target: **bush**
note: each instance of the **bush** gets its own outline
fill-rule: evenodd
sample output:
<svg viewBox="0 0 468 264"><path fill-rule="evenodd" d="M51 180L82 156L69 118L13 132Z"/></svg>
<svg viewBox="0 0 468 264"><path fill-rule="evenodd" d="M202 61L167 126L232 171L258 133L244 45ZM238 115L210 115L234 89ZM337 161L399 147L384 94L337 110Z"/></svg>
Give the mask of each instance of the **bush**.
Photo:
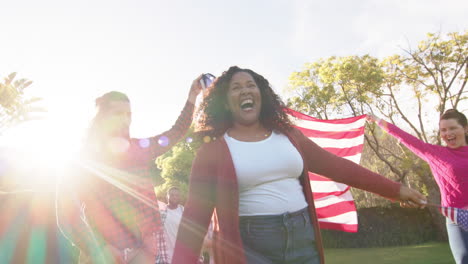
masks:
<svg viewBox="0 0 468 264"><path fill-rule="evenodd" d="M432 224L430 215L428 209L424 209L402 208L396 205L388 207L382 207L364 208L358 209L358 219L359 227L357 233L349 233L332 230L322 230L323 242L324 246L330 248L360 248L371 247L400 246L418 244L436 239L436 233L435 228Z"/></svg>

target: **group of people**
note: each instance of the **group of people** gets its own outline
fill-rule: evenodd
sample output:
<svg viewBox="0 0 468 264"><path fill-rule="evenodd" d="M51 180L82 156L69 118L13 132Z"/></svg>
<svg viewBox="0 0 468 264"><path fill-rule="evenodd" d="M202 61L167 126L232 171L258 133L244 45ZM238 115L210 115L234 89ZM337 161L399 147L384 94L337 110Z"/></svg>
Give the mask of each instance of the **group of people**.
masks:
<svg viewBox="0 0 468 264"><path fill-rule="evenodd" d="M98 111L90 126L89 136L83 149L83 159L78 164L79 182L60 189L64 201L59 203L59 223L63 232L81 251L80 261L84 263L199 263L201 250L206 241L207 230L211 229L210 242L211 257L215 264L230 263L236 264L253 263L324 263L323 247L312 194L313 187L308 179L308 172L316 173L345 184L371 192L392 200L398 200L406 206L424 207L427 199L417 191L386 178L354 163L325 151L295 128L284 111L285 105L263 76L251 70L232 66L216 79L205 91L195 126L197 137L208 139L199 149L193 162L186 205L182 207L170 201L167 209L160 214L150 177L150 169L156 157L167 151L183 137L192 123L195 99L201 90L201 75L193 81L187 102L174 126L166 132L148 139L134 139L129 136L131 117L130 102L126 95L118 92L110 92L95 100ZM441 137L447 143L447 147L426 144L390 124L370 115L369 120L377 123L429 163L441 189L443 205L468 208L468 176L467 117L453 109L442 116L440 123ZM453 254L458 263L467 263L468 233L448 221L447 225ZM168 224L167 217L175 218L175 224ZM166 231L160 233L161 218Z"/></svg>

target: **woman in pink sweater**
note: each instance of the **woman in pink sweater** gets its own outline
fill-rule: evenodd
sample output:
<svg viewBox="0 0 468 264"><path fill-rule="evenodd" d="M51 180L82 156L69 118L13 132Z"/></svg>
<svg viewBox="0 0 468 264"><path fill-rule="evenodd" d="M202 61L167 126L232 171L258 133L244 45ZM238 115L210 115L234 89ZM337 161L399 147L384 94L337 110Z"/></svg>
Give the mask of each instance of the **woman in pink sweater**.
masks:
<svg viewBox="0 0 468 264"><path fill-rule="evenodd" d="M207 90L200 111L197 128L206 143L198 151L192 166L188 198L178 232L172 263L183 264L193 264L197 261L204 238L214 211L213 250L216 264L241 264L304 263L313 264L324 263L320 232L314 206L308 172L314 172L349 185L376 193L388 198L424 204L425 197L415 191L372 172L352 162L325 151L294 128L283 110L284 105L264 77L250 70L232 67L218 78Z"/></svg>
<svg viewBox="0 0 468 264"><path fill-rule="evenodd" d="M468 128L466 116L454 109L449 109L441 117L439 123L440 137L446 143L446 147L437 145L428 144L409 134L392 124L384 121L372 115L368 115L368 120L375 122L383 129L406 146L413 152L428 163L431 169L433 175L440 188L441 196L442 206L461 208L468 209ZM468 264L468 232L458 226L447 219L447 229L451 250L457 264Z"/></svg>

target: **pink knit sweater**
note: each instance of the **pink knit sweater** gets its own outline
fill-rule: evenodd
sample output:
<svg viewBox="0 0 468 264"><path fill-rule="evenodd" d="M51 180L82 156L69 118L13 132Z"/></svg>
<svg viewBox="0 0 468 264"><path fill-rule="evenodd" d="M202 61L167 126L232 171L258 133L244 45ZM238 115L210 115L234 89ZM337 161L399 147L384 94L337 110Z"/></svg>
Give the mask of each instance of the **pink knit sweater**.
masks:
<svg viewBox="0 0 468 264"><path fill-rule="evenodd" d="M468 145L454 149L438 145L433 145L422 141L392 124L381 120L378 125L398 140L407 147L414 153L429 164L433 175L440 188L442 204L444 206L463 208L468 207Z"/></svg>

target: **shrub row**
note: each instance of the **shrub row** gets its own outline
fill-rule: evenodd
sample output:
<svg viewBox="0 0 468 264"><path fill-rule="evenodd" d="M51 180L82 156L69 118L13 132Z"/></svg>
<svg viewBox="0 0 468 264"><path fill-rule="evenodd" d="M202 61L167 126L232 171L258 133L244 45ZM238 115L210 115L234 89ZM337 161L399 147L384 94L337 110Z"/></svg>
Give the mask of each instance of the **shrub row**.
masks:
<svg viewBox="0 0 468 264"><path fill-rule="evenodd" d="M389 207L378 207L358 209L358 221L359 225L357 233L349 233L332 230L322 230L323 241L325 247L332 248L363 248L370 247L401 246L421 243L437 239L435 229L431 221L431 217L427 209L402 208L396 205Z"/></svg>

